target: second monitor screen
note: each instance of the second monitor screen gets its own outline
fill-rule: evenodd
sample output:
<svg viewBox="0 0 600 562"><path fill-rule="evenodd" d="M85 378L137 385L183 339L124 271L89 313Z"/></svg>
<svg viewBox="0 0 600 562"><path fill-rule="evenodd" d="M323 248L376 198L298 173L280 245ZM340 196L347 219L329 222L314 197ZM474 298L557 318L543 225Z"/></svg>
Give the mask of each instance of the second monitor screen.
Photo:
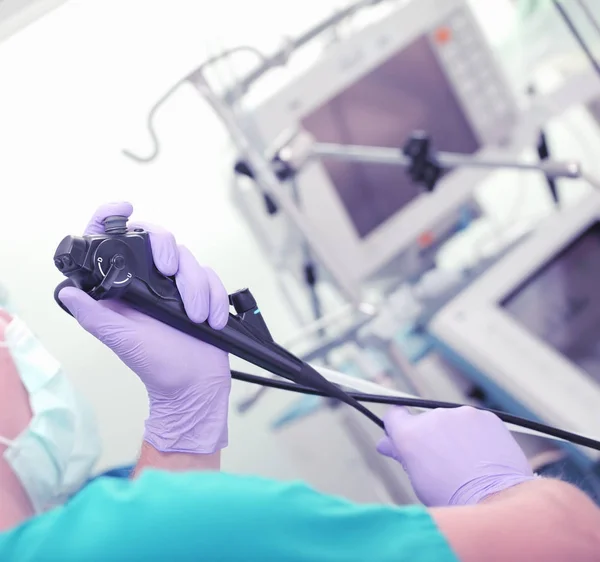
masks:
<svg viewBox="0 0 600 562"><path fill-rule="evenodd" d="M319 142L401 148L414 130L424 130L430 135L436 149L471 154L479 150L479 143L426 37L422 37L375 69L340 94L323 105L303 120L304 127ZM403 169L395 166L334 161L324 161L324 165L360 237L364 237L400 210L420 193L420 189L412 183Z"/></svg>
<svg viewBox="0 0 600 562"><path fill-rule="evenodd" d="M600 383L600 294L597 288L597 281L600 271L600 224L594 224L575 241L526 281L502 302L503 308L532 333L583 370Z"/></svg>

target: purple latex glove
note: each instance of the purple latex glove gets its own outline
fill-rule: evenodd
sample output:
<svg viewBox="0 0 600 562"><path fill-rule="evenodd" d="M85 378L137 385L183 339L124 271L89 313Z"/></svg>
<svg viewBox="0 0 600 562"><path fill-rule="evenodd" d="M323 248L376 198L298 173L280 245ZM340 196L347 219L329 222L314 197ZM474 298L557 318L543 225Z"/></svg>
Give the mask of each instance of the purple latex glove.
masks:
<svg viewBox="0 0 600 562"><path fill-rule="evenodd" d="M407 409L398 407L388 411L384 419L387 435L376 446L379 452L400 462L407 473L418 497L426 506L446 506L475 504L490 495L535 478L526 456L501 420L492 413L466 406L454 409L439 409L412 416Z"/></svg>
<svg viewBox="0 0 600 562"><path fill-rule="evenodd" d="M113 350L125 364L139 376L148 391L149 401L149 416L146 421L144 439L159 451L209 454L226 447L228 438L227 421L229 396L231 381L228 355L220 350L193 338L130 308L118 301L95 301L85 293L75 288L65 288L59 292L59 297L83 328ZM172 234L151 225L131 222L128 226L132 229L141 227L149 232L155 266L165 275L174 276L188 316L196 323L207 321L214 329L222 329L227 323L229 311L228 293L213 270L200 266L190 252L184 246L178 246ZM103 220L110 215L130 216L134 208L128 203L111 203L99 208L85 230L85 234L103 233Z"/></svg>

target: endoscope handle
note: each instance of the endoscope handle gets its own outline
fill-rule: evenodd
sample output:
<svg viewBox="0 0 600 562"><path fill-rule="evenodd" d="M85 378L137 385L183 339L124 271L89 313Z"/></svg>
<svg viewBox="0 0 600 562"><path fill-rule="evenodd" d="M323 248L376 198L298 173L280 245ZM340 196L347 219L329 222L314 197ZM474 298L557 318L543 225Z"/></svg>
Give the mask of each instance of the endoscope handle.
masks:
<svg viewBox="0 0 600 562"><path fill-rule="evenodd" d="M207 323L194 323L187 317L181 298L166 300L149 292L142 282L134 278L129 288L119 299L140 312L206 343L270 371L293 380L303 371L303 362L279 346L262 338L248 329L238 317L230 314L227 325L222 330L215 330ZM66 312L71 314L60 300L58 295L63 288L77 286L70 278L57 285L54 294L55 301Z"/></svg>
<svg viewBox="0 0 600 562"><path fill-rule="evenodd" d="M118 299L142 313L204 342L290 380L304 384L314 381L321 389L325 383L324 379L303 361L275 343L272 338L250 292L244 289L232 295L232 302L238 315L229 315L228 324L221 330L214 330L207 322L196 323L189 319L175 281L164 275L154 266L148 233L142 230L126 231L124 217L115 217L119 232L113 228L104 236L65 237L58 247L54 257L56 267L69 278L57 287L54 294L55 300L64 311L69 312L57 296L64 287L73 286L79 288L96 300L105 299Z"/></svg>
<svg viewBox="0 0 600 562"><path fill-rule="evenodd" d="M241 319L230 313L227 325L221 330L213 329L207 322L201 323L193 323L186 314L181 298L167 300L151 293L146 288L139 280L134 279L121 299L133 308L176 329L215 347L269 370L282 368L288 372L300 371L302 367L302 361L286 352L287 357L282 357L281 348L262 338L257 334L245 326Z"/></svg>

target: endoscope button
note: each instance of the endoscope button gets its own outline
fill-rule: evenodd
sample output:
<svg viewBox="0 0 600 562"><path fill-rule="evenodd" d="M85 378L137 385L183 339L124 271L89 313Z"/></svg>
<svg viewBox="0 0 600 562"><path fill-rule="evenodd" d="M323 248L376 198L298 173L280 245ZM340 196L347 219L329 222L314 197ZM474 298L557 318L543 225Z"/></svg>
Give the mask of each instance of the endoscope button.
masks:
<svg viewBox="0 0 600 562"><path fill-rule="evenodd" d="M61 270L64 268L64 264L63 263L60 259L56 258L54 261L56 267L60 270Z"/></svg>
<svg viewBox="0 0 600 562"><path fill-rule="evenodd" d="M125 266L125 259L122 255L118 254L116 254L111 260L111 264L116 268L119 270L123 269Z"/></svg>
<svg viewBox="0 0 600 562"><path fill-rule="evenodd" d="M144 229L140 228L136 228L132 230L134 231L132 232L140 233L144 232Z"/></svg>
<svg viewBox="0 0 600 562"><path fill-rule="evenodd" d="M74 263L73 262L70 256L63 256L62 260L65 266L69 267L70 266Z"/></svg>
<svg viewBox="0 0 600 562"><path fill-rule="evenodd" d="M249 289L245 288L238 291L234 293L229 296L230 303L238 314L242 314L256 308L256 302Z"/></svg>

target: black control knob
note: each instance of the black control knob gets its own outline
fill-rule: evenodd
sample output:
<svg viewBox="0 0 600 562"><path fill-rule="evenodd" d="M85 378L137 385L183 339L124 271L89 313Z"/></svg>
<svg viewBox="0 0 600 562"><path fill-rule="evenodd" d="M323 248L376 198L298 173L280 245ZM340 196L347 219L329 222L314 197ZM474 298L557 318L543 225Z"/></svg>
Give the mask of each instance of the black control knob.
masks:
<svg viewBox="0 0 600 562"><path fill-rule="evenodd" d="M241 315L257 308L257 304L256 301L251 293L248 288L244 288L230 295L229 296L229 301L235 310L237 314Z"/></svg>

